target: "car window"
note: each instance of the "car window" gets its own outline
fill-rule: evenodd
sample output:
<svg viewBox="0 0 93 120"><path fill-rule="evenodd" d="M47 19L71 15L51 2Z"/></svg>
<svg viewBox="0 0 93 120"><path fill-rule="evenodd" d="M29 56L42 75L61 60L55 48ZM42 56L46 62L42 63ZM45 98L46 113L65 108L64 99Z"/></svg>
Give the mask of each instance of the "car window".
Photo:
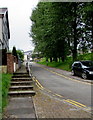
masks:
<svg viewBox="0 0 93 120"><path fill-rule="evenodd" d="M74 66L77 67L81 67L81 64L79 63L75 63Z"/></svg>
<svg viewBox="0 0 93 120"><path fill-rule="evenodd" d="M84 64L82 65L89 67L93 67L93 62L91 61L85 61L81 63Z"/></svg>

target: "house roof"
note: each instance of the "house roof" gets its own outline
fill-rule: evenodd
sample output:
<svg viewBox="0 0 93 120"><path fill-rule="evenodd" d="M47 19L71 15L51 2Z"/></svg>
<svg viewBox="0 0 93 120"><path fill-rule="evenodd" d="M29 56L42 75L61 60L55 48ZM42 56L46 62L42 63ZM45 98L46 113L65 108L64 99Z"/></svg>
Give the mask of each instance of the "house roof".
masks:
<svg viewBox="0 0 93 120"><path fill-rule="evenodd" d="M10 39L10 32L9 27L8 14L8 9L6 8L0 8L0 18L4 18L2 17L6 16L7 23L8 31L8 39Z"/></svg>
<svg viewBox="0 0 93 120"><path fill-rule="evenodd" d="M7 10L7 8L0 8L0 14L4 14Z"/></svg>
<svg viewBox="0 0 93 120"><path fill-rule="evenodd" d="M0 8L0 18L3 18L6 13L8 10L7 8Z"/></svg>

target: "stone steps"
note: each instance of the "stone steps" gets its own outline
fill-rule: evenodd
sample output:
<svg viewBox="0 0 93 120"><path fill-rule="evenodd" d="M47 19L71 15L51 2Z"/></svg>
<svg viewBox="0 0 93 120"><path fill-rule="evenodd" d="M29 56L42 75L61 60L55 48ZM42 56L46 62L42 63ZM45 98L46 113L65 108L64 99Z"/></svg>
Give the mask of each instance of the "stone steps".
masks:
<svg viewBox="0 0 93 120"><path fill-rule="evenodd" d="M32 79L30 78L12 78L11 82L12 81L32 81Z"/></svg>
<svg viewBox="0 0 93 120"><path fill-rule="evenodd" d="M13 75L15 76L12 77L11 84L11 88L10 86L8 95L11 97L17 97L24 96L22 97L27 96L31 96L35 95L35 91L33 89L33 82L31 77L29 76L27 75L29 74L24 73L26 74L22 73L15 73Z"/></svg>
<svg viewBox="0 0 93 120"><path fill-rule="evenodd" d="M15 72L17 73L13 73L13 75L28 75L28 73L22 72Z"/></svg>
<svg viewBox="0 0 93 120"><path fill-rule="evenodd" d="M27 75L21 76L22 75L15 76L17 75L11 77L14 78L31 78Z"/></svg>
<svg viewBox="0 0 93 120"><path fill-rule="evenodd" d="M26 90L28 91L24 90L26 91L10 91L8 94L8 95L13 97L24 96L31 96L35 95L35 91L28 90L30 91Z"/></svg>
<svg viewBox="0 0 93 120"><path fill-rule="evenodd" d="M18 85L29 85L33 84L33 81L13 81L12 83L11 81L11 85L15 85L13 86Z"/></svg>
<svg viewBox="0 0 93 120"><path fill-rule="evenodd" d="M27 90L33 90L33 86L12 86L8 89L11 91L17 91L20 90L18 91Z"/></svg>

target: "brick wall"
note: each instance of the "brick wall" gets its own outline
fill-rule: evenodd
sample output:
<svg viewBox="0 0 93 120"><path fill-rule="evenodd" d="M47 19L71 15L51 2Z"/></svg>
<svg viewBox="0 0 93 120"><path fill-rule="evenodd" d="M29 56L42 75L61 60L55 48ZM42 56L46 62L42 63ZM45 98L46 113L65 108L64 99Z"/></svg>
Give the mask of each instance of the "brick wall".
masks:
<svg viewBox="0 0 93 120"><path fill-rule="evenodd" d="M9 73L13 73L14 71L14 55L13 57L12 53L7 53L7 72Z"/></svg>

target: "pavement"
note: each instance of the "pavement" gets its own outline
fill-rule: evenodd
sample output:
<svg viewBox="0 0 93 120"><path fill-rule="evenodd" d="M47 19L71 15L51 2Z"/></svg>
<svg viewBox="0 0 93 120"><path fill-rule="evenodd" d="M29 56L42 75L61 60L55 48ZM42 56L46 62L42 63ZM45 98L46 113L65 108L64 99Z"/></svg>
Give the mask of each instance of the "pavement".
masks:
<svg viewBox="0 0 93 120"><path fill-rule="evenodd" d="M70 120L74 120L72 119L77 120L92 120L91 115L91 113L89 113L76 107L66 103L61 99L58 98L54 96L51 96L44 92L40 90L36 87L35 88L37 94L33 97L34 106L35 106L36 115L38 119L43 118L50 118L64 120L62 119Z"/></svg>
<svg viewBox="0 0 93 120"><path fill-rule="evenodd" d="M35 120L36 117L34 108L33 101L31 97L19 97L17 98L16 96L15 98L11 98L9 101L9 103L4 112L3 120L4 118L4 120L7 119L19 119L20 120L24 118L25 119L30 118L34 118Z"/></svg>
<svg viewBox="0 0 93 120"><path fill-rule="evenodd" d="M8 104L4 111L3 115L3 119L5 120L9 119L10 120L12 119L13 120L19 119L17 120L25 119L29 119L33 118L35 120L36 119L36 115L34 106L32 96L30 95L25 96L25 93L24 96L22 96L16 95L16 97L12 96L13 97L9 96L8 97ZM18 73L26 73L26 71L25 66L21 66L23 67L16 72ZM18 90L17 92L19 92Z"/></svg>
<svg viewBox="0 0 93 120"><path fill-rule="evenodd" d="M84 110L82 110L70 104L68 104L62 99L60 99L54 96L51 96L51 94L49 94L45 91L40 90L36 84L34 87L35 92L36 90L36 95L31 97L27 97L19 98L19 99L15 97L16 98L9 99L9 103L7 107L6 107L3 115L3 119L8 119L13 118L13 120L17 118L17 119L20 118L20 119L23 118L29 118L29 119L33 118L38 120L43 118L47 119L52 118L54 120L54 119L58 119L59 118L61 120L65 119L68 120L93 120L93 118L90 112L88 112ZM46 66L46 68L53 70L55 70L55 71L60 73L64 75L64 74L68 76L69 76L69 72L64 73L66 72L65 71L49 67ZM25 69L21 69L21 72L25 72ZM43 67L45 67L44 65Z"/></svg>

